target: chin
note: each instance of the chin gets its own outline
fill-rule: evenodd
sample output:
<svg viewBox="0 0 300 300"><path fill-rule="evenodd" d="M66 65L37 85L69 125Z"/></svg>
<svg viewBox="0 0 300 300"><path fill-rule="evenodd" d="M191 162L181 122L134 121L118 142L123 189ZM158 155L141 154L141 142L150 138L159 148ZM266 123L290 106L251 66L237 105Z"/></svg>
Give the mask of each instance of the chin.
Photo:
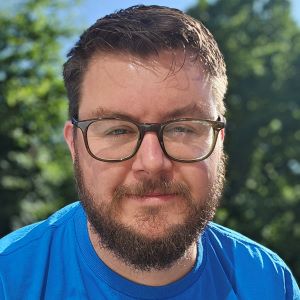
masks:
<svg viewBox="0 0 300 300"><path fill-rule="evenodd" d="M124 224L128 229L143 237L151 240L162 239L166 238L180 226L184 225L184 220L182 216L174 215L158 215L156 216L151 216L135 218L134 221L131 221L131 224L126 226L124 222Z"/></svg>

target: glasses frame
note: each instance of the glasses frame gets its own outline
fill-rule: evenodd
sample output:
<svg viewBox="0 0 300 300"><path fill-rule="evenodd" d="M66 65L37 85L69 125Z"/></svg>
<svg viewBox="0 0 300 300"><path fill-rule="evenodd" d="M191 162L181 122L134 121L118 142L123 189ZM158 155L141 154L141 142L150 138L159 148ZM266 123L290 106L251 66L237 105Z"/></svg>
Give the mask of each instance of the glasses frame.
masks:
<svg viewBox="0 0 300 300"><path fill-rule="evenodd" d="M162 150L166 157L174 161L188 163L198 162L207 158L211 155L215 148L216 143L218 135L221 130L225 128L226 123L224 117L222 122L220 115L216 121L204 119L188 118L182 118L170 120L162 123L139 123L125 118L113 117L104 117L89 119L82 120L78 120L73 116L71 121L74 126L80 129L83 135L85 146L88 152L94 159L105 162L120 162L128 160L132 158L138 151L145 135L148 132L155 132L156 134ZM129 122L133 124L138 128L139 132L139 137L135 148L132 154L121 159L103 159L96 156L92 153L89 147L88 142L87 133L88 129L91 124L101 120L118 120L125 121ZM163 140L163 132L165 127L171 123L179 122L182 121L199 121L204 122L211 126L213 130L213 142L211 148L207 154L201 157L194 159L188 160L175 158L168 154L165 148Z"/></svg>

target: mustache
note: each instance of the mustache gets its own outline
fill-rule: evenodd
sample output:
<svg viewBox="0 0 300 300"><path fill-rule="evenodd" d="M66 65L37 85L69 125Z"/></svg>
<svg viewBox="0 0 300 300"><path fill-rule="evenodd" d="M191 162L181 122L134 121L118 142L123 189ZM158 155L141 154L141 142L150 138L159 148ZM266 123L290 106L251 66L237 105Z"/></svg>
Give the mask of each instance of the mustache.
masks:
<svg viewBox="0 0 300 300"><path fill-rule="evenodd" d="M146 195L153 194L153 193L163 195L168 195L172 194L173 195L180 196L186 199L190 199L192 198L190 190L186 184L174 181L172 181L162 178L157 179L150 179L142 181L132 185L121 185L117 187L114 192L113 198L116 200L120 200L128 196L133 197L142 197Z"/></svg>

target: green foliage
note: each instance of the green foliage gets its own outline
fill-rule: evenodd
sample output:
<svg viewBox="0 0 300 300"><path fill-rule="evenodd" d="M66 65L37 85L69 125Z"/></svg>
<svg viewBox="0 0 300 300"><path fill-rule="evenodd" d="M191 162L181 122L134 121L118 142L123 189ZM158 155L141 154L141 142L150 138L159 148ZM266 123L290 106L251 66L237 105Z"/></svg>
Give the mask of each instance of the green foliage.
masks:
<svg viewBox="0 0 300 300"><path fill-rule="evenodd" d="M0 197L1 201L0 220L0 236L11 230L13 226L19 226L45 216L54 208L61 206L68 199L74 199L71 164L62 137L62 127L67 115L67 103L60 73L61 39L71 36L71 30L61 23L56 11L62 8L62 1L38 0L29 0L20 2L16 10L0 9L0 62L1 66L0 77L0 118L1 122L0 131Z"/></svg>
<svg viewBox="0 0 300 300"><path fill-rule="evenodd" d="M300 30L291 18L289 1L285 0L260 1L249 0L210 1L204 10L203 1L199 1L199 5L189 10L190 15L203 21L215 36L224 54L228 68L229 88L226 99L228 111L227 119L228 125L226 140L226 149L229 155L228 178L224 200L216 219L221 223L238 230L276 251L286 260L299 280L300 276L300 262L299 258L300 248L300 135L299 125L300 113L300 104L299 100L300 90L299 80L300 76Z"/></svg>

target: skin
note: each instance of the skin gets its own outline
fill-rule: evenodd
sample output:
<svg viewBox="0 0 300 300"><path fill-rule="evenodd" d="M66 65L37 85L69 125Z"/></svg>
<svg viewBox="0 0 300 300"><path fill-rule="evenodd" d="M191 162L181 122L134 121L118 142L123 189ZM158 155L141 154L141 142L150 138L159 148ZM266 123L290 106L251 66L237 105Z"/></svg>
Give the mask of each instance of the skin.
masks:
<svg viewBox="0 0 300 300"><path fill-rule="evenodd" d="M180 53L176 53L177 70L174 74L170 74L170 68L172 56L167 52L163 52L158 56L142 59L126 55L97 55L91 60L83 81L81 93L81 101L79 109L79 120L105 116L125 115L131 119L140 122L163 122L173 118L188 117L201 118L216 120L218 116L215 102L213 98L211 82L199 64L186 59L184 65L179 70L184 58ZM193 163L182 163L173 161L167 158L162 151L155 133L151 132L146 134L137 154L129 160L118 163L110 163L98 161L91 157L86 150L81 132L79 130L75 141L73 135L73 126L69 120L65 125L64 134L74 162L75 154L74 141L76 144L85 183L97 201L110 204L115 187L122 184L130 185L162 175L169 179L185 183L190 189L193 199L200 201L205 201L208 193L208 186L215 180L223 146L224 132L219 135L216 147L212 155L204 161ZM154 238L164 236L170 226L184 222L186 205L182 199L169 195L162 195L158 192L144 196L140 199L127 197L120 205L118 212L119 222L130 227L140 233ZM106 249L99 244L99 237L88 222L90 239L99 257L112 269L126 278L139 283L153 286L166 284L175 281L191 270L195 262L197 253L197 247L194 243L183 257L169 269L165 270L138 271L125 264ZM154 208L156 212L151 218L146 216L149 209Z"/></svg>

